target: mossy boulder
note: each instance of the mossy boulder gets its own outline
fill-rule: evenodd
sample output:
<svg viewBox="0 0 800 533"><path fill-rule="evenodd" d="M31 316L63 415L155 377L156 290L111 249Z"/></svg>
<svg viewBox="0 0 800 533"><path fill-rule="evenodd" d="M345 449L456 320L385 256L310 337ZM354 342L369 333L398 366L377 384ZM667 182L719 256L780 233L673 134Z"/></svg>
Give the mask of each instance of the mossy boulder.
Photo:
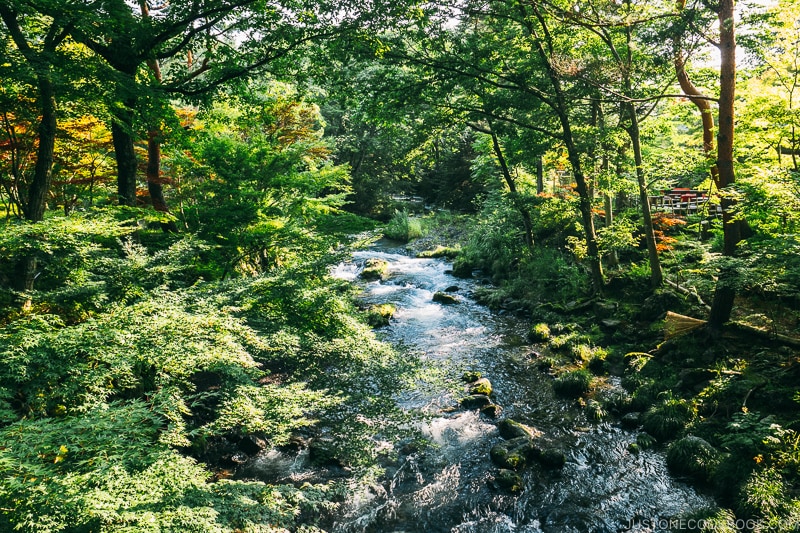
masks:
<svg viewBox="0 0 800 533"><path fill-rule="evenodd" d="M521 476L511 469L500 469L493 479L497 487L515 493L522 491L523 487L523 481Z"/></svg>
<svg viewBox="0 0 800 533"><path fill-rule="evenodd" d="M473 383L481 379L482 375L481 371L466 371L462 376L462 380L466 383Z"/></svg>
<svg viewBox="0 0 800 533"><path fill-rule="evenodd" d="M490 451L490 456L492 460L497 466L507 469L519 470L523 468L528 464L530 459L539 455L540 451L535 447L531 438L524 436L502 442L494 446Z"/></svg>
<svg viewBox="0 0 800 533"><path fill-rule="evenodd" d="M637 428L640 424L641 413L637 412L629 412L622 416L620 420L620 424L624 427L628 429L633 429Z"/></svg>
<svg viewBox="0 0 800 533"><path fill-rule="evenodd" d="M488 396L492 394L493 389L490 381L486 378L480 378L471 384L469 388L469 394L482 394Z"/></svg>
<svg viewBox="0 0 800 533"><path fill-rule="evenodd" d="M545 323L537 323L529 330L528 335L531 341L535 342L539 342L546 341L550 338L551 334L550 327Z"/></svg>
<svg viewBox="0 0 800 533"><path fill-rule="evenodd" d="M510 419L504 419L499 422L497 426L501 437L509 440L524 437L531 439L538 437L542 434L539 430Z"/></svg>
<svg viewBox="0 0 800 533"><path fill-rule="evenodd" d="M480 409L484 407L493 403L489 397L485 395L479 394L472 394L461 399L460 402L461 407L465 409Z"/></svg>
<svg viewBox="0 0 800 533"><path fill-rule="evenodd" d="M564 453L558 450L552 449L544 449L535 457L539 463L548 468L557 469L563 468L566 463L566 457Z"/></svg>
<svg viewBox="0 0 800 533"><path fill-rule="evenodd" d="M608 413L602 404L595 400L591 399L586 402L584 409L587 417L591 420L596 422L600 422L608 417Z"/></svg>
<svg viewBox="0 0 800 533"><path fill-rule="evenodd" d="M452 271L452 275L457 278L468 279L473 277L473 273L474 267L470 264L457 258L454 262Z"/></svg>
<svg viewBox="0 0 800 533"><path fill-rule="evenodd" d="M442 304L447 305L451 305L460 303L460 300L455 296L451 294L442 291L438 291L433 294L433 301Z"/></svg>
<svg viewBox="0 0 800 533"><path fill-rule="evenodd" d="M365 263L365 265L360 275L362 279L370 281L386 279L388 276L388 263L387 261L375 258L369 258Z"/></svg>
<svg viewBox="0 0 800 533"><path fill-rule="evenodd" d="M392 304L385 304L375 305L367 309L367 323L374 328L378 328L388 326L396 311L396 307Z"/></svg>
<svg viewBox="0 0 800 533"><path fill-rule="evenodd" d="M686 476L701 482L708 482L719 464L721 459L721 454L708 442L698 437L689 435L671 444L666 457L667 465L671 472L677 475Z"/></svg>
<svg viewBox="0 0 800 533"><path fill-rule="evenodd" d="M488 417L492 418L496 418L501 415L503 410L501 406L493 403L492 403L480 408L480 413Z"/></svg>
<svg viewBox="0 0 800 533"><path fill-rule="evenodd" d="M422 251L417 254L417 258L442 258L453 259L458 256L461 250L460 246L455 246L453 247L438 245L435 249Z"/></svg>

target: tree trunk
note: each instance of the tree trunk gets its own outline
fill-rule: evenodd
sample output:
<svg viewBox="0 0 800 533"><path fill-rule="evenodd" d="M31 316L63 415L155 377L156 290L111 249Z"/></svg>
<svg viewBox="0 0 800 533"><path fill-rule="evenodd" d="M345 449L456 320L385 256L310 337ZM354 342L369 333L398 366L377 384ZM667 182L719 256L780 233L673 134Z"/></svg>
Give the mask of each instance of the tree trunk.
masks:
<svg viewBox="0 0 800 533"><path fill-rule="evenodd" d="M33 179L30 185L27 201L24 207L24 212L26 219L35 222L43 220L47 199L51 185L57 124L55 95L53 85L50 79L44 76L38 76L38 86L40 102L40 109L42 116L38 131L38 141L37 158L35 166Z"/></svg>
<svg viewBox="0 0 800 533"><path fill-rule="evenodd" d="M710 172L713 181L719 188L719 171L715 161L714 144L714 122L710 100L703 95L693 84L685 69L685 61L683 53L682 39L677 35L673 40L674 65L678 82L683 92L701 113L701 117L703 132L703 148L705 156L711 162ZM684 9L686 0L678 0L678 10Z"/></svg>
<svg viewBox="0 0 800 533"><path fill-rule="evenodd" d="M125 102L124 108L117 110L114 115L111 129L117 167L117 179L118 199L119 205L136 206L136 188L137 160L134 147L133 124L133 109L134 101L129 100Z"/></svg>
<svg viewBox="0 0 800 533"><path fill-rule="evenodd" d="M579 206L586 242L593 289L596 294L602 294L604 286L604 275L594 225L592 209L592 201L588 183L584 175L580 159L581 154L576 145L572 131L569 113L569 108L559 75L552 61L552 57L545 48L545 43L550 51L553 46L553 40L543 14L537 4L533 3L529 7L540 24L544 39L539 38L530 26L528 28L538 55L546 72L549 81L553 89L553 98L547 103L557 116L562 130L562 139L566 147L570 163L575 179L580 200ZM524 7L519 5L525 19Z"/></svg>
<svg viewBox="0 0 800 533"><path fill-rule="evenodd" d="M544 189L543 159L540 155L536 160L536 167L537 189L537 194L543 193Z"/></svg>
<svg viewBox="0 0 800 533"><path fill-rule="evenodd" d="M723 224L724 238L723 255L729 257L735 255L737 245L741 240L741 223L733 218L732 210L736 202L724 190L733 185L735 181L733 154L734 126L734 105L736 74L736 44L735 37L734 0L721 0L718 9L720 32L720 50L721 54L720 75L719 124L717 165L719 169L718 185L722 196ZM735 288L729 279L737 274L733 272L722 272L718 279L709 319L709 326L717 329L730 319L735 297Z"/></svg>
<svg viewBox="0 0 800 533"><path fill-rule="evenodd" d="M522 217L525 234L525 243L529 248L533 246L532 221L529 212L522 203L514 180L510 173L510 171L502 151L497 135L490 125L490 134L492 141L494 150L503 175L512 197L512 201Z"/></svg>
<svg viewBox="0 0 800 533"><path fill-rule="evenodd" d="M170 214L169 208L163 193L163 181L161 177L161 157L162 155L160 141L161 132L160 128L156 126L151 128L148 132L148 160L146 170L146 175L148 190L154 210L161 213ZM148 65L152 71L156 80L159 84L163 81L160 66L157 60L148 61ZM162 231L167 232L178 233L178 228L174 220L168 220L160 222ZM146 8L143 12L147 13Z"/></svg>
<svg viewBox="0 0 800 533"><path fill-rule="evenodd" d="M622 105L629 116L630 124L626 129L630 137L633 151L641 207L651 274L650 281L653 288L661 287L663 280L663 274L658 253L648 196L646 181L644 173L638 117L633 103L629 102Z"/></svg>
<svg viewBox="0 0 800 533"><path fill-rule="evenodd" d="M576 182L580 201L579 207L586 236L587 251L590 264L591 277L594 291L599 294L603 293L604 277L594 225L592 209L592 199L589 192L589 188L583 172L580 160L580 154L574 141L569 120L565 111L559 112L562 125L564 142L567 149L569 159Z"/></svg>

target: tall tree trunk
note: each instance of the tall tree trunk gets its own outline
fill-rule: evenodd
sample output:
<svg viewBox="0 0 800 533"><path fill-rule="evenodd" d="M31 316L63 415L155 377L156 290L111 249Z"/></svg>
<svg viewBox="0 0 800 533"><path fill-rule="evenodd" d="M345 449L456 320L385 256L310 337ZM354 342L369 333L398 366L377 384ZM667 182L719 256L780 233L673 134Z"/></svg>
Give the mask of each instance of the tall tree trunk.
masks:
<svg viewBox="0 0 800 533"><path fill-rule="evenodd" d="M525 234L525 243L529 248L533 246L533 242L532 223L530 215L527 209L522 203L516 185L515 181L512 177L497 136L493 129L490 125L490 134L492 141L494 150L503 175L512 197L512 201L522 217Z"/></svg>
<svg viewBox="0 0 800 533"><path fill-rule="evenodd" d="M537 4L533 3L529 7L539 23L542 31L543 36L537 36L529 22L524 22L532 39L538 55L546 72L548 80L553 90L553 97L548 104L557 116L562 130L562 139L565 146L576 183L579 196L579 208L584 231L593 289L596 294L602 294L604 286L604 276L594 224L592 209L592 198L590 194L589 185L584 174L580 159L581 154L575 142L569 115L569 107L561 82L560 76L552 62L552 56L547 50L552 50L553 42L545 17ZM524 6L520 5L522 12L523 20L528 19Z"/></svg>
<svg viewBox="0 0 800 533"><path fill-rule="evenodd" d="M163 187L163 181L161 177L161 158L162 154L160 141L161 131L160 127L152 125L148 132L148 160L146 170L146 177L149 193L154 210L161 213L168 214L170 213L168 205L164 196ZM159 84L163 81L160 66L157 60L148 61L148 65L153 73L156 80ZM178 229L177 225L174 220L167 220L160 223L162 231L177 233Z"/></svg>
<svg viewBox="0 0 800 533"><path fill-rule="evenodd" d="M719 188L719 171L715 160L714 143L714 119L710 100L694 86L685 69L685 60L682 39L677 35L673 40L674 65L679 84L683 92L701 113L701 117L703 133L703 151L710 164L710 173L713 181ZM685 7L686 0L678 0L678 9L682 11Z"/></svg>
<svg viewBox="0 0 800 533"><path fill-rule="evenodd" d="M633 103L627 101L623 106L628 115L630 123L626 129L630 137L633 151L641 207L651 274L650 281L653 288L661 287L663 280L663 274L658 253L657 246L648 197L647 185L644 173L638 117Z"/></svg>
<svg viewBox="0 0 800 533"><path fill-rule="evenodd" d="M125 101L123 107L115 111L111 129L117 167L117 179L118 201L120 205L136 206L136 177L138 164L134 147L133 120L135 100L131 99Z"/></svg>
<svg viewBox="0 0 800 533"><path fill-rule="evenodd" d="M35 166L33 179L30 186L24 212L26 219L36 222L42 220L45 212L47 198L52 182L52 173L57 125L55 95L52 82L48 77L38 76L38 83L40 110L42 115L38 131L38 139L37 158Z"/></svg>
<svg viewBox="0 0 800 533"><path fill-rule="evenodd" d="M56 25L51 27L44 41L44 53L40 54L34 51L28 43L17 19L17 13L4 3L0 7L0 16L17 48L36 73L39 107L41 118L38 130L38 144L33 177L27 192L27 196L21 204L24 217L31 222L38 222L43 220L47 199L52 182L52 173L57 125L57 114L54 85L50 76L50 65L45 57L54 51L67 34L56 31ZM15 289L22 292L30 292L33 288L36 275L37 261L36 256L31 255L21 258L15 266L12 283ZM31 305L29 299L24 302L23 306Z"/></svg>
<svg viewBox="0 0 800 533"><path fill-rule="evenodd" d="M543 161L543 156L538 156L536 160L536 172L537 194L543 193L544 189L544 184Z"/></svg>
<svg viewBox="0 0 800 533"><path fill-rule="evenodd" d="M721 60L720 71L719 125L717 163L719 170L718 186L722 194L721 202L723 214L723 222L724 238L723 255L729 257L735 255L737 245L742 237L740 221L734 220L732 212L735 202L730 195L725 194L725 189L733 185L735 181L733 154L734 126L734 105L736 74L736 44L735 37L734 0L721 0L718 9ZM730 278L733 273L728 273L718 278L709 318L709 325L717 329L730 319L735 297L735 288Z"/></svg>

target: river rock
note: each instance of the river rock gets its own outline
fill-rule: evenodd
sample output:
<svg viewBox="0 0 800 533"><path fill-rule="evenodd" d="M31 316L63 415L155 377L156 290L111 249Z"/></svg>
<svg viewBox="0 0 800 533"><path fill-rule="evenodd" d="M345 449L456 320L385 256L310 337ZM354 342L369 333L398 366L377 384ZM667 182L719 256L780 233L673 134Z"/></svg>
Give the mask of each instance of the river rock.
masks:
<svg viewBox="0 0 800 533"><path fill-rule="evenodd" d="M528 463L529 459L536 457L541 453L533 444L532 438L524 436L502 442L494 446L490 451L490 456L493 462L498 466L502 468L517 470L524 468Z"/></svg>
<svg viewBox="0 0 800 533"><path fill-rule="evenodd" d="M444 292L449 293L457 292L461 290L459 286L453 285L448 287L444 290Z"/></svg>
<svg viewBox="0 0 800 533"><path fill-rule="evenodd" d="M497 418L502 412L502 406L492 403L480 408L480 413L491 418Z"/></svg>
<svg viewBox="0 0 800 533"><path fill-rule="evenodd" d="M473 382L469 388L469 394L481 394L489 396L492 392L492 386L490 381L486 378L481 378L474 382Z"/></svg>
<svg viewBox="0 0 800 533"><path fill-rule="evenodd" d="M552 449L547 449L540 452L535 458L544 466L548 468L558 469L563 468L566 462L566 457L564 453L560 451Z"/></svg>
<svg viewBox="0 0 800 533"><path fill-rule="evenodd" d="M622 416L620 420L621 425L626 428L630 429L634 429L639 427L641 414L640 412L629 412Z"/></svg>
<svg viewBox="0 0 800 533"><path fill-rule="evenodd" d="M520 492L523 488L523 481L520 475L509 469L500 469L494 479L494 481L498 488L507 490L513 493Z"/></svg>
<svg viewBox="0 0 800 533"><path fill-rule="evenodd" d="M473 394L460 399L460 405L465 409L479 409L484 407L493 403L489 397L485 395L481 394Z"/></svg>
<svg viewBox="0 0 800 533"><path fill-rule="evenodd" d="M344 463L338 456L340 452L336 442L333 438L325 436L312 439L309 444L309 460L314 464L320 466L328 466L343 467Z"/></svg>
<svg viewBox="0 0 800 533"><path fill-rule="evenodd" d="M387 261L375 258L370 258L365 262L365 266L360 275L361 278L368 281L385 279L388 275L388 263Z"/></svg>
<svg viewBox="0 0 800 533"><path fill-rule="evenodd" d="M524 437L531 439L539 437L542 433L538 430L529 426L522 424L511 419L503 419L498 424L498 428L500 435L504 438L509 440Z"/></svg>
<svg viewBox="0 0 800 533"><path fill-rule="evenodd" d="M460 300L456 297L450 294L440 291L436 291L433 296L433 301L439 303L446 305L451 305L460 303Z"/></svg>
<svg viewBox="0 0 800 533"><path fill-rule="evenodd" d="M615 302L607 301L596 301L593 305L593 310L596 317L600 319L605 319L613 317L616 313L619 305Z"/></svg>
<svg viewBox="0 0 800 533"><path fill-rule="evenodd" d="M237 444L237 448L242 452L250 456L256 455L260 452L268 447L269 443L264 435L254 434L250 434L242 437Z"/></svg>

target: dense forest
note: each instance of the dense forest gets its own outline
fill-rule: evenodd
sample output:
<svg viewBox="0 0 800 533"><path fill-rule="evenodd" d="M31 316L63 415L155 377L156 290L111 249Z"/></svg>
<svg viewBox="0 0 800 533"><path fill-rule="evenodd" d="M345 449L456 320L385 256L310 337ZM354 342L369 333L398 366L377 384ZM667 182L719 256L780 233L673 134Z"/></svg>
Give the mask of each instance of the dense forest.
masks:
<svg viewBox="0 0 800 533"><path fill-rule="evenodd" d="M800 527L800 50L800 4L792 0L736 2L732 0L563 0L341 1L272 0L136 1L0 0L0 422L0 530L40 532L184 531L329 531L356 487L386 484L398 456L431 446L414 428L422 415L397 404L399 393L433 383L455 390L462 386L458 377L381 337L395 309L362 304L359 283L329 275L350 254L384 236L407 245L406 253L447 258L455 276L481 280L474 296L482 305L525 322L524 344L536 347L529 371L546 373L562 401L594 424L623 424L641 431L629 453L651 449L665 455L671 473L715 498L695 531L794 531ZM329 473L291 483L248 476L240 468L270 449L304 451ZM382 278L381 265L373 260L361 276Z"/></svg>

